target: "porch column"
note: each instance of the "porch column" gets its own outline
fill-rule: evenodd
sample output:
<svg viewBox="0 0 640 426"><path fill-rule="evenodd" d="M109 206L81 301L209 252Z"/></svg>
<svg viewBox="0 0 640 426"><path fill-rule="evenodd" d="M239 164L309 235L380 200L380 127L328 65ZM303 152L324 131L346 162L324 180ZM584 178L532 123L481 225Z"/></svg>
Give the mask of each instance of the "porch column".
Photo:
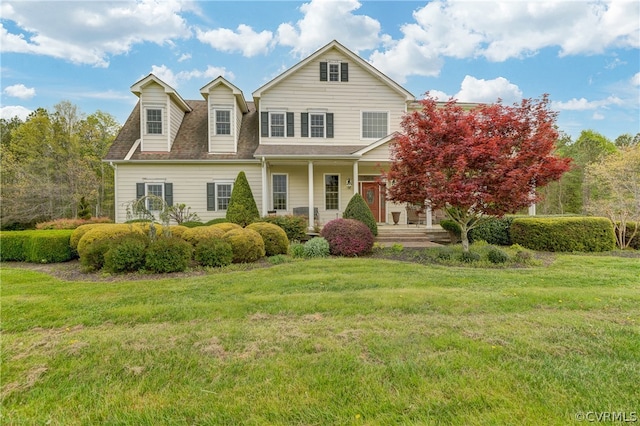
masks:
<svg viewBox="0 0 640 426"><path fill-rule="evenodd" d="M529 216L535 216L536 214L536 204L534 203L529 206L528 211Z"/></svg>
<svg viewBox="0 0 640 426"><path fill-rule="evenodd" d="M353 165L353 176L352 181L353 185L354 195L358 193L359 191L359 183L358 179L359 169L359 165L358 161L355 161Z"/></svg>
<svg viewBox="0 0 640 426"><path fill-rule="evenodd" d="M262 179L262 210L261 215L266 216L269 209L268 206L268 190L269 184L268 180L267 165L266 161L264 157L262 157L261 167Z"/></svg>
<svg viewBox="0 0 640 426"><path fill-rule="evenodd" d="M313 162L309 160L308 165L308 208L309 206L308 228L310 231L314 231L314 169Z"/></svg>
<svg viewBox="0 0 640 426"><path fill-rule="evenodd" d="M427 201L425 205L426 219L426 228L432 228L433 226L432 208L431 207L430 202Z"/></svg>

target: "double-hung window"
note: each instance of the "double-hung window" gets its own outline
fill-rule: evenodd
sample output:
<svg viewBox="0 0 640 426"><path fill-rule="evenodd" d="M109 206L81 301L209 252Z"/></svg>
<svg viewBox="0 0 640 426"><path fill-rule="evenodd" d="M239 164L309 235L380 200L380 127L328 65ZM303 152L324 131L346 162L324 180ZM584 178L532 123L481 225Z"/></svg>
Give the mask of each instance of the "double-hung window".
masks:
<svg viewBox="0 0 640 426"><path fill-rule="evenodd" d="M146 134L156 134L160 135L163 133L162 118L162 108L146 108Z"/></svg>
<svg viewBox="0 0 640 426"><path fill-rule="evenodd" d="M310 136L314 137L325 138L325 114L316 114L313 113L309 114L310 124Z"/></svg>
<svg viewBox="0 0 640 426"><path fill-rule="evenodd" d="M272 190L273 206L273 210L287 210L287 174L272 174Z"/></svg>
<svg viewBox="0 0 640 426"><path fill-rule="evenodd" d="M216 135L231 135L231 111L223 109L216 109L215 112L215 123Z"/></svg>
<svg viewBox="0 0 640 426"><path fill-rule="evenodd" d="M380 139L388 135L388 112L372 112L362 111L362 139Z"/></svg>
<svg viewBox="0 0 640 426"><path fill-rule="evenodd" d="M227 210L231 196L233 187L233 183L229 182L211 182L207 184L207 211L222 211Z"/></svg>
<svg viewBox="0 0 640 426"><path fill-rule="evenodd" d="M328 64L329 68L329 81L334 81L336 82L340 80L340 64L338 63L330 63Z"/></svg>
<svg viewBox="0 0 640 426"><path fill-rule="evenodd" d="M270 115L270 137L285 137L285 113L279 113L272 112Z"/></svg>
<svg viewBox="0 0 640 426"><path fill-rule="evenodd" d="M325 175L325 210L339 210L339 175Z"/></svg>
<svg viewBox="0 0 640 426"><path fill-rule="evenodd" d="M164 183L146 183L146 206L147 210L152 211L159 211L163 210L164 188Z"/></svg>

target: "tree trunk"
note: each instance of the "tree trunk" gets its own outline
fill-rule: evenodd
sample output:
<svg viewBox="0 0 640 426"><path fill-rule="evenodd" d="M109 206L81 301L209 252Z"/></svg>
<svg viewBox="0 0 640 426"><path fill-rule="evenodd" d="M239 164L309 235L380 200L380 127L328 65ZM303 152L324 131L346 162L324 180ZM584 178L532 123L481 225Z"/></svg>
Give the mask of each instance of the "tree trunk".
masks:
<svg viewBox="0 0 640 426"><path fill-rule="evenodd" d="M466 224L460 224L461 232L461 239L462 247L464 252L469 252L469 247L468 230Z"/></svg>

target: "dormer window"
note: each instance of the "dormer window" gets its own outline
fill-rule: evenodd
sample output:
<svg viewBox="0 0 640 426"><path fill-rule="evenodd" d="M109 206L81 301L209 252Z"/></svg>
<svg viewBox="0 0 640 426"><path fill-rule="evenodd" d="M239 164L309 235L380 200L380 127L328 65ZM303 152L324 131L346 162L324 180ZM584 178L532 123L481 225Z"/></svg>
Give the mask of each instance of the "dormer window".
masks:
<svg viewBox="0 0 640 426"><path fill-rule="evenodd" d="M216 135L231 135L231 111L223 109L216 109L215 112L215 123Z"/></svg>
<svg viewBox="0 0 640 426"><path fill-rule="evenodd" d="M320 62L320 81L339 82L348 82L348 62L339 62Z"/></svg>
<svg viewBox="0 0 640 426"><path fill-rule="evenodd" d="M147 134L155 134L160 135L163 133L162 116L162 108L146 108L146 128Z"/></svg>

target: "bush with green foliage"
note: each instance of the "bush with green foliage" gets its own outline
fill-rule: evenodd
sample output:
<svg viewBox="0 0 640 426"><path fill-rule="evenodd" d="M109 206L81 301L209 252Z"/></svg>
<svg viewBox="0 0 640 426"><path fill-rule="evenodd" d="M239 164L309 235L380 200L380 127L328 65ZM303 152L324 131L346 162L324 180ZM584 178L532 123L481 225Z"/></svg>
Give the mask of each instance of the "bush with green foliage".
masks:
<svg viewBox="0 0 640 426"><path fill-rule="evenodd" d="M79 240L77 246L77 251L81 259L88 246L98 241L107 240L113 240L121 236L135 233L143 235L147 235L143 228L135 224L102 224L100 225L93 225L93 227L84 233ZM77 228L72 234L73 235L81 228Z"/></svg>
<svg viewBox="0 0 640 426"><path fill-rule="evenodd" d="M325 238L321 237L315 237L306 242L303 247L303 253L304 257L312 258L321 257L325 257L329 256L330 252L330 247L329 243Z"/></svg>
<svg viewBox="0 0 640 426"><path fill-rule="evenodd" d="M189 228L200 227L206 225L202 222L198 221L187 221L182 223L179 225Z"/></svg>
<svg viewBox="0 0 640 426"><path fill-rule="evenodd" d="M180 237L184 240L190 243L195 247L201 242L210 239L218 239L222 238L225 233L225 231L219 228L212 226L200 226L202 227L189 228L184 231Z"/></svg>
<svg viewBox="0 0 640 426"><path fill-rule="evenodd" d="M462 251L460 255L460 260L465 263L471 263L476 262L481 260L481 256L479 253L472 251Z"/></svg>
<svg viewBox="0 0 640 426"><path fill-rule="evenodd" d="M293 242L290 246L290 250L289 248L290 253L293 258L301 258L305 256L305 244L298 242Z"/></svg>
<svg viewBox="0 0 640 426"><path fill-rule="evenodd" d="M273 223L283 229L288 237L289 241L304 241L307 237L306 231L308 223L304 216L286 215L277 215L275 216L266 216L259 219L263 222Z"/></svg>
<svg viewBox="0 0 640 426"><path fill-rule="evenodd" d="M516 243L533 250L557 252L598 252L615 250L616 244L613 226L610 220L606 218L588 217L521 217L513 220L510 230L511 240Z"/></svg>
<svg viewBox="0 0 640 426"><path fill-rule="evenodd" d="M238 229L242 229L242 226L239 225L235 223L227 222L222 222L212 225L209 226L213 228L221 230L225 233L232 230Z"/></svg>
<svg viewBox="0 0 640 426"><path fill-rule="evenodd" d="M442 219L440 222L440 226L447 231L450 237L452 243L458 243L461 239L461 229L458 223L451 219Z"/></svg>
<svg viewBox="0 0 640 426"><path fill-rule="evenodd" d="M469 236L470 242L481 240L483 240L491 244L503 246L509 246L512 244L509 232L510 227L515 217L513 216L504 216L500 218L496 217L486 217L480 221L478 225L470 231Z"/></svg>
<svg viewBox="0 0 640 426"><path fill-rule="evenodd" d="M30 239L30 233L33 231L2 231L0 234L0 260L5 261L26 261L26 248Z"/></svg>
<svg viewBox="0 0 640 426"><path fill-rule="evenodd" d="M371 252L374 241L374 237L370 230L365 224L358 220L352 219L335 219L325 224L320 234L328 241L330 248L330 254L339 256L358 256Z"/></svg>
<svg viewBox="0 0 640 426"><path fill-rule="evenodd" d="M104 256L111 247L112 240L108 239L100 239L102 240L97 240L83 248L82 254L79 259L84 271L88 272L97 271L103 268L105 260Z"/></svg>
<svg viewBox="0 0 640 426"><path fill-rule="evenodd" d="M264 242L260 234L254 230L243 228L236 229L233 229L224 234L223 239L231 245L233 252L233 263L249 263L254 262L265 256Z"/></svg>
<svg viewBox="0 0 640 426"><path fill-rule="evenodd" d="M51 221L37 223L35 228L40 230L49 229L75 229L81 226L86 224L107 223L114 223L111 219L107 217L95 217L97 218L83 219L59 219Z"/></svg>
<svg viewBox="0 0 640 426"><path fill-rule="evenodd" d="M231 264L233 260L233 251L231 245L226 241L220 238L211 238L200 241L196 246L194 258L200 265L208 267L222 267Z"/></svg>
<svg viewBox="0 0 640 426"><path fill-rule="evenodd" d="M225 218L217 218L208 221L204 223L204 226L208 226L222 223L226 223L229 221Z"/></svg>
<svg viewBox="0 0 640 426"><path fill-rule="evenodd" d="M104 224L97 223L99 224L87 224L79 226L75 228L71 235L70 240L70 245L72 250L76 250L79 242L83 235L92 229L99 226L103 226Z"/></svg>
<svg viewBox="0 0 640 426"><path fill-rule="evenodd" d="M108 243L109 247L104 254L104 262L103 269L109 272L117 273L126 272L132 272L137 271L145 265L145 259L146 251L149 242L148 237L138 234L130 234L118 238Z"/></svg>
<svg viewBox="0 0 640 426"><path fill-rule="evenodd" d="M238 224L244 227L260 218L258 209L245 173L242 170L238 175L234 184L227 209L226 218L230 222Z"/></svg>
<svg viewBox="0 0 640 426"><path fill-rule="evenodd" d="M351 198L343 214L343 218L359 220L366 225L374 236L378 236L378 228L374 216L363 197L359 193L355 193Z"/></svg>
<svg viewBox="0 0 640 426"><path fill-rule="evenodd" d="M182 225L171 225L170 224L169 229L171 235L177 237L182 237L183 234L188 228Z"/></svg>
<svg viewBox="0 0 640 426"><path fill-rule="evenodd" d="M505 263L509 261L509 255L504 251L496 247L490 247L487 253L487 257L490 262L496 264L500 264Z"/></svg>
<svg viewBox="0 0 640 426"><path fill-rule="evenodd" d="M160 273L181 272L186 270L191 260L192 256L193 248L191 244L177 237L158 237L155 241L151 242L147 250L145 258L145 269L153 272Z"/></svg>
<svg viewBox="0 0 640 426"><path fill-rule="evenodd" d="M4 231L0 233L0 259L4 261L24 261L32 263L47 263L64 262L75 258L75 251L70 248L70 237L73 231L62 229L60 230L40 230L18 231Z"/></svg>
<svg viewBox="0 0 640 426"><path fill-rule="evenodd" d="M257 231L261 236L263 238L266 256L272 256L280 254L287 254L289 247L289 240L284 230L275 224L263 222L254 222L245 228Z"/></svg>

